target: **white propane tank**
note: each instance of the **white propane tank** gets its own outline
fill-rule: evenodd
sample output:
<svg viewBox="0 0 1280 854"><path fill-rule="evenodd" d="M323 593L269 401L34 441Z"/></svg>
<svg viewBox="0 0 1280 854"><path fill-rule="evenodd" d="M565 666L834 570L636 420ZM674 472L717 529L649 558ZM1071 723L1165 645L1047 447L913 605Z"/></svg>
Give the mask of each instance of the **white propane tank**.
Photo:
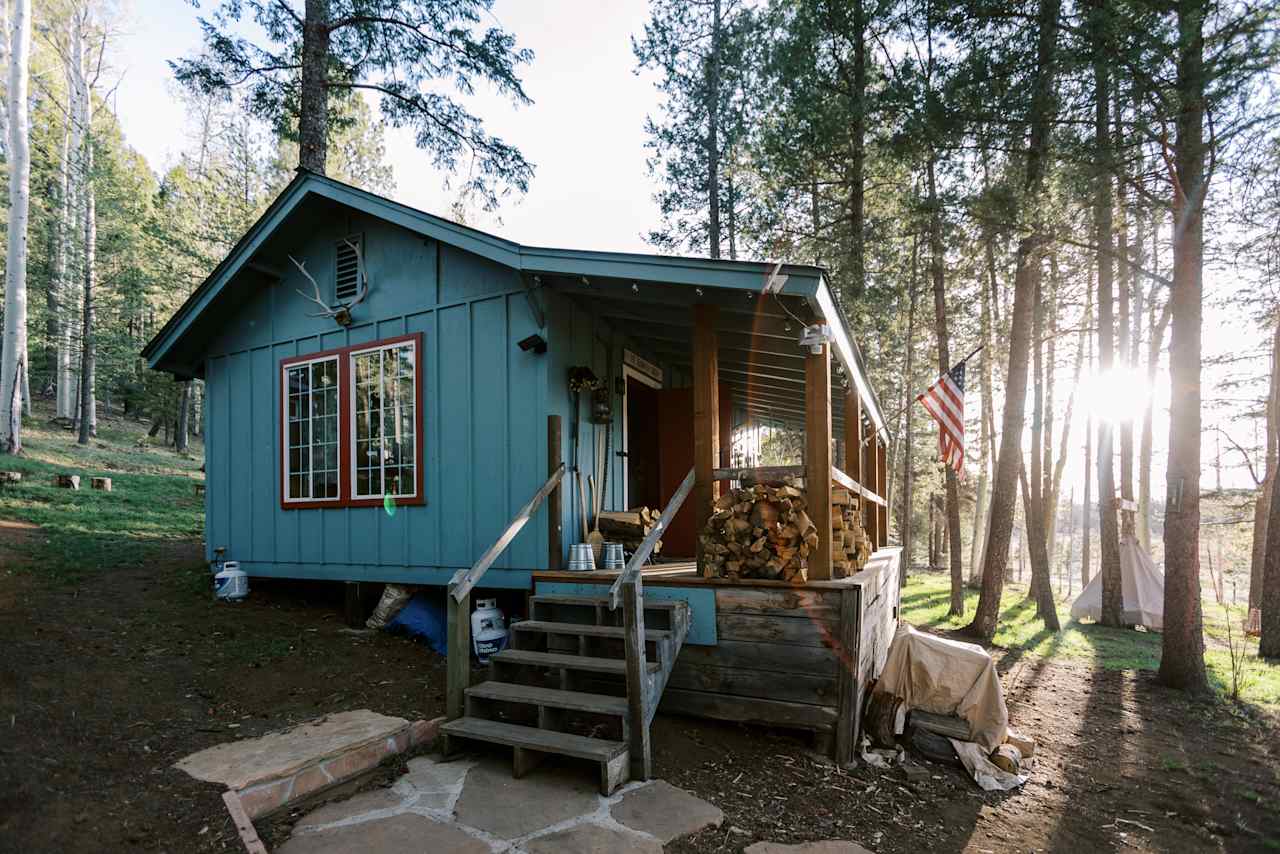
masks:
<svg viewBox="0 0 1280 854"><path fill-rule="evenodd" d="M508 633L504 615L497 606L495 599L478 600L476 609L471 616L471 632L474 652L480 664L487 664L490 657L503 650L507 645Z"/></svg>
<svg viewBox="0 0 1280 854"><path fill-rule="evenodd" d="M238 601L247 597L249 590L247 574L240 570L238 561L226 561L220 571L213 578L215 599L226 601Z"/></svg>

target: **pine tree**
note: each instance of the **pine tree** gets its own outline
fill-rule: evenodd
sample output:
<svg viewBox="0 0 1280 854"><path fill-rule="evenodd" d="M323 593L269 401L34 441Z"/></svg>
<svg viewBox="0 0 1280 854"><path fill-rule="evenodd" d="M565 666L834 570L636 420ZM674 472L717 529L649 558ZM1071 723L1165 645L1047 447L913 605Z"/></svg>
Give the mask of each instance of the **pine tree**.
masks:
<svg viewBox="0 0 1280 854"><path fill-rule="evenodd" d="M383 118L392 126L413 129L418 147L430 152L435 167L454 175L466 167L462 185L483 200L487 209L496 205L501 192L526 190L534 169L515 146L485 132L482 120L469 112L447 86L466 96L481 82L520 105L531 103L517 74L520 66L532 60L532 52L516 47L515 37L498 26L479 31L480 18L489 12L493 0L306 0L300 13L290 0L224 0L211 17L200 19L204 34L203 54L171 63L178 81L202 93L225 92L246 86L245 105L252 114L272 124L281 135L297 136L300 168L327 175L329 147L342 120L338 108L343 99L366 91L379 96ZM263 47L238 34L246 13L263 32L269 44Z"/></svg>

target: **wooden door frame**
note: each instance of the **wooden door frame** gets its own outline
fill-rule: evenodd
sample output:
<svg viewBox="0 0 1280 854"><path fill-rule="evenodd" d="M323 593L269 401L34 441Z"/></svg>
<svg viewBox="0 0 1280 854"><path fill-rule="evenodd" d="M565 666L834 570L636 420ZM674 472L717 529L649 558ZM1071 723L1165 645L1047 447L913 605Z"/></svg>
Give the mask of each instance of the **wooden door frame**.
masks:
<svg viewBox="0 0 1280 854"><path fill-rule="evenodd" d="M622 447L624 463L622 481L623 485L622 496L622 509L629 509L629 493L630 489L629 478L630 457L629 436L629 394L627 380L633 379L652 389L660 391L664 389L663 382L648 375L624 363L622 367L623 388L622 415Z"/></svg>

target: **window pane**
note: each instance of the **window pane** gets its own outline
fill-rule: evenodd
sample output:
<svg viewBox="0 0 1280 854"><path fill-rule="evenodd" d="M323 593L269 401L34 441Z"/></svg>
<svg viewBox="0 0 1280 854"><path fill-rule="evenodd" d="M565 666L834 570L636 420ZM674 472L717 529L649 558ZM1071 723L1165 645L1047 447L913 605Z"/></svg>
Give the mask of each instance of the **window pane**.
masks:
<svg viewBox="0 0 1280 854"><path fill-rule="evenodd" d="M286 494L289 499L338 497L337 449L338 433L337 358L334 357L287 369L288 404L287 463Z"/></svg>

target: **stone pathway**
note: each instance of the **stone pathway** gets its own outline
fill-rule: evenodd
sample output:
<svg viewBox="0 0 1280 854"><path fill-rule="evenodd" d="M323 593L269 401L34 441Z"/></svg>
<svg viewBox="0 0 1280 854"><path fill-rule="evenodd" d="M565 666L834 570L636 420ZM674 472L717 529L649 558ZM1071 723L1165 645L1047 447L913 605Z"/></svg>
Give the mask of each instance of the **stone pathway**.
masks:
<svg viewBox="0 0 1280 854"><path fill-rule="evenodd" d="M661 854L665 843L723 821L720 809L660 780L628 784L607 798L599 795L592 777L577 767L543 766L521 780L511 778L510 763L491 758L442 762L428 756L410 760L407 773L388 789L372 791L316 809L301 820L278 854L332 854L356 850L373 854L402 854L409 852L472 854Z"/></svg>

